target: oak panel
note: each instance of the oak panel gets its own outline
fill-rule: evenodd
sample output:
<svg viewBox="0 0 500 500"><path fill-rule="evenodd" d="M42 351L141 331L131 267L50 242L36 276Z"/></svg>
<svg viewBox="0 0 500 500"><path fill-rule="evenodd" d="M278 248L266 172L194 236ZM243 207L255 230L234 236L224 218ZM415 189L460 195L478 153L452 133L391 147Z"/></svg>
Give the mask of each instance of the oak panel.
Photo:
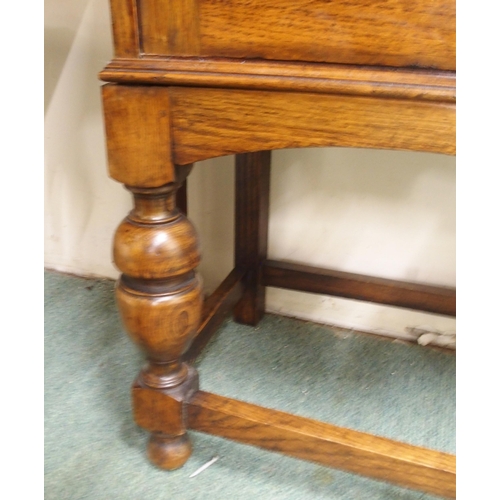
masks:
<svg viewBox="0 0 500 500"><path fill-rule="evenodd" d="M455 0L449 0L343 0L337 1L315 0L199 0L201 55L218 56L343 63L350 64L428 67L451 70L455 69Z"/></svg>
<svg viewBox="0 0 500 500"><path fill-rule="evenodd" d="M186 55L195 55L199 53L199 27L198 0L137 0L140 14L140 26L143 52L150 54Z"/></svg>
<svg viewBox="0 0 500 500"><path fill-rule="evenodd" d="M316 94L285 92L182 88L171 88L173 116L174 160L180 165L208 158L238 153L287 148L336 146L423 151L455 155L455 108L453 104L338 95L322 95L320 100Z"/></svg>

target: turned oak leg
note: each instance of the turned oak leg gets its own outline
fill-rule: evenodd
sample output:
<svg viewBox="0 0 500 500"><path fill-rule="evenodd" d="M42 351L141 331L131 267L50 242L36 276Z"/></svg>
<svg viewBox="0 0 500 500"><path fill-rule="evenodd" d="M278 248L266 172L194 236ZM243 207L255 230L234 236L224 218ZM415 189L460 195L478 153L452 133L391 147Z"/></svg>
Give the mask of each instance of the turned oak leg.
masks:
<svg viewBox="0 0 500 500"><path fill-rule="evenodd" d="M152 433L148 447L149 460L162 469L174 469L183 465L191 453L191 446L186 432L185 403L198 388L198 379L196 371L180 360L195 336L200 319L202 304L201 282L194 271L200 260L197 237L192 225L176 207L176 191L189 171L188 167L178 169L177 181L157 188L127 187L134 195L135 207L117 229L114 242L114 262L122 273L116 289L117 304L126 330L135 343L141 347L147 356L147 363L139 375L132 389L135 422ZM159 396L162 401L161 406L157 403ZM161 420L161 430L156 423Z"/></svg>
<svg viewBox="0 0 500 500"><path fill-rule="evenodd" d="M245 272L243 281L245 293L234 309L234 318L237 322L250 325L256 325L263 316L265 307L265 288L262 284L262 265L267 256L270 174L271 151L263 151L259 152L236 155L235 178L235 267Z"/></svg>

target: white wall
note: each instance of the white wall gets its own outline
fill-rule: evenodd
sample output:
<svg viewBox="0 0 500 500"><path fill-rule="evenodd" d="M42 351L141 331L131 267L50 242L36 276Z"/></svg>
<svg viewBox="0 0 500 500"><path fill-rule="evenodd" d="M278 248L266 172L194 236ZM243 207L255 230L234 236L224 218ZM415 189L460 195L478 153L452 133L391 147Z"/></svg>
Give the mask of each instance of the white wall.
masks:
<svg viewBox="0 0 500 500"><path fill-rule="evenodd" d="M45 263L47 267L75 273L117 277L116 272L110 262L111 237L113 230L131 207L130 195L118 184L106 176L106 159L98 73L112 56L109 10L106 0L77 0L70 2L47 0L45 4L45 77L46 81L45 110Z"/></svg>
<svg viewBox="0 0 500 500"><path fill-rule="evenodd" d="M269 256L347 271L448 286L455 286L455 159L435 154L366 150L323 148L273 151ZM46 45L45 148L45 267L79 274L117 277L117 272L111 263L111 242L113 231L132 205L130 195L118 184L107 178L98 73L112 56L108 0L45 0ZM209 160L198 164L188 179L189 215L198 228L204 254L200 269L208 291L213 290L232 266L233 210L234 203L232 157ZM430 331L455 332L455 319L358 302L269 288L267 310L332 324L404 338L415 337L408 329L419 328Z"/></svg>

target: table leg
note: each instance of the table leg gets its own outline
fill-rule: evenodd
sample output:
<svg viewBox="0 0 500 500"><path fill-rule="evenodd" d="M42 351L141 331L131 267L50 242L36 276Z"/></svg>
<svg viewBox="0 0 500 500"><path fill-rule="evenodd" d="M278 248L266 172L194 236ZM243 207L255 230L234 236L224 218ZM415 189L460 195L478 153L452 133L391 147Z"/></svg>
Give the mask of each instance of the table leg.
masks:
<svg viewBox="0 0 500 500"><path fill-rule="evenodd" d="M201 283L195 271L200 259L197 236L191 222L175 207L176 190L183 181L178 174L176 182L156 188L127 187L134 195L135 207L117 229L114 242L114 262L122 273L116 288L117 303L124 326L133 341L141 347L147 356L147 362L133 387L134 416L137 424L152 432L148 447L148 458L160 468L174 469L184 464L191 452L191 447L186 431L187 427L184 408L186 402L198 388L198 378L195 370L180 360L194 339L200 319L202 304L202 292ZM162 398L164 410L163 422L160 430L151 416L156 411L155 406L158 396ZM186 176L190 168L177 169Z"/></svg>
<svg viewBox="0 0 500 500"><path fill-rule="evenodd" d="M236 155L235 186L235 267L244 271L244 295L234 309L234 320L240 323L250 325L256 325L263 316L265 308L265 288L262 284L262 266L267 255L269 204L270 172L271 151L262 151L258 152Z"/></svg>

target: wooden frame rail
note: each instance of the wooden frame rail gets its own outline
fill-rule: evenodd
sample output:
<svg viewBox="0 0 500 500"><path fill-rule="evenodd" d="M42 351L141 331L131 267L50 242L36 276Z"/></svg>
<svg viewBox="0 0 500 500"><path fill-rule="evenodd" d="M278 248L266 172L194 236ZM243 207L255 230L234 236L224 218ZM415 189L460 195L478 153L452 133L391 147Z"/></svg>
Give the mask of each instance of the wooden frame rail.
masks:
<svg viewBox="0 0 500 500"><path fill-rule="evenodd" d="M188 428L315 462L328 466L386 481L438 495L454 498L456 493L456 459L454 455L427 449L389 439L328 424L198 390L187 403L188 421Z"/></svg>
<svg viewBox="0 0 500 500"><path fill-rule="evenodd" d="M243 292L242 279L243 281L244 272L234 268L221 284L205 301L203 306L202 317L195 339L190 348L184 357L185 362L192 363L201 353L228 314L232 311L237 302L241 299Z"/></svg>
<svg viewBox="0 0 500 500"><path fill-rule="evenodd" d="M187 414L187 428L273 451L324 465L448 498L456 498L456 457L453 455L329 424L202 391L195 391L184 403ZM263 264L262 285L343 297L449 315L455 315L455 289L430 286L384 279L267 259ZM191 364L199 356L225 318L243 296L244 271L234 268L217 289L204 302L202 318L196 337L184 359ZM163 412L158 409L164 406L167 411L172 404L171 397L151 392L155 402L156 416L150 414L150 432L168 432L170 423L162 421ZM147 389L142 389L145 399L149 398Z"/></svg>
<svg viewBox="0 0 500 500"><path fill-rule="evenodd" d="M183 403L168 394L158 392L150 388L135 385L133 391L136 407L136 421L144 428L154 433L171 434L176 432L166 415L182 408L182 413L188 416L183 430L191 429L252 445L339 469L446 497L454 498L456 493L456 458L452 455L365 433L324 423L206 392L194 390Z"/></svg>
<svg viewBox="0 0 500 500"><path fill-rule="evenodd" d="M300 264L271 260L266 260L263 267L263 285L312 293L336 296L351 299L360 300L451 316L456 316L456 291L452 288L433 286L387 279L314 267Z"/></svg>
<svg viewBox="0 0 500 500"><path fill-rule="evenodd" d="M452 288L419 284L321 268L294 263L267 259L263 262L260 285L318 294L328 295L398 307L450 316L456 316L456 290ZM199 356L226 317L232 312L244 294L244 283L247 272L242 269L234 268L215 291L204 302L201 321L194 340L183 360L192 363Z"/></svg>

